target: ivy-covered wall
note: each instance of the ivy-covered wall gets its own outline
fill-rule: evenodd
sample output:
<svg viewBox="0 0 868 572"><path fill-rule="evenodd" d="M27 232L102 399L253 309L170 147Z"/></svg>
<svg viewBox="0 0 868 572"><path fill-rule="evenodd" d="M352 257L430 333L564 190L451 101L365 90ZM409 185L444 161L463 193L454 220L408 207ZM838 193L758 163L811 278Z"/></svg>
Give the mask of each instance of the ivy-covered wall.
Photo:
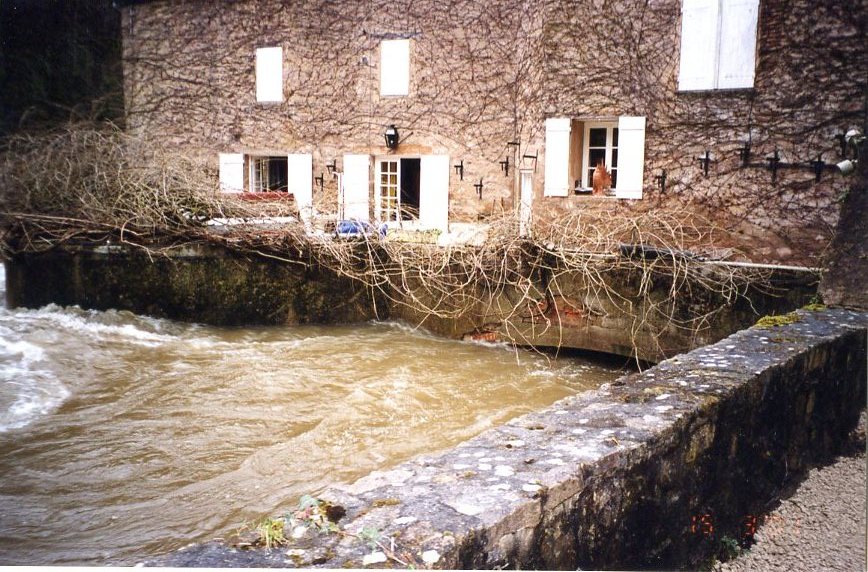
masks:
<svg viewBox="0 0 868 572"><path fill-rule="evenodd" d="M752 89L678 92L681 22L680 0L569 2L565 0L482 1L478 0L356 2L251 0L228 3L164 0L133 4L122 9L127 115L129 129L197 158L216 174L218 153L312 153L314 177L326 173L322 189L314 186L314 202L324 211L334 210L338 185L325 166L345 153L388 155L382 135L387 125L396 124L403 135L398 154L447 154L451 165L464 161L464 180L450 168L449 221L473 221L517 206L519 182L516 166L533 170L534 212L544 222L587 209L687 209L710 217L732 232L732 244L753 260L818 265L838 217L838 199L848 182L828 167L817 181L807 162L820 158L830 165L841 158L836 135L864 123L866 78L856 71L868 67L864 45L866 12L852 1L762 0L759 5L755 83ZM546 117L609 118L627 115L646 117L643 199L618 201L581 196L543 197ZM379 96L379 41L397 37L411 40L410 94L406 97ZM284 48L284 102L255 102L255 49L277 45ZM773 182L767 159L777 150L783 164ZM749 166L743 167L738 150L750 143ZM698 158L708 151L712 159L706 176ZM508 176L500 164L510 159Z"/></svg>

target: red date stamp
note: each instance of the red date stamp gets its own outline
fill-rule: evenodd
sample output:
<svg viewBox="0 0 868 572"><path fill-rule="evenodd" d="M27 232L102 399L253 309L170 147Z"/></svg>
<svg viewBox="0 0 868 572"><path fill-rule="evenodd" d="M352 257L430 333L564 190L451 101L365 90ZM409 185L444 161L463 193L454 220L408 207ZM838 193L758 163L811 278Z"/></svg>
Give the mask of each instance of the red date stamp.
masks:
<svg viewBox="0 0 868 572"><path fill-rule="evenodd" d="M787 535L791 537L798 537L801 533L801 518L788 519L776 514L767 515L747 515L743 517L740 523L739 540L746 541L752 541L761 528L763 537L770 539ZM692 515L689 529L691 534L709 539L715 536L715 524L713 515L709 513Z"/></svg>

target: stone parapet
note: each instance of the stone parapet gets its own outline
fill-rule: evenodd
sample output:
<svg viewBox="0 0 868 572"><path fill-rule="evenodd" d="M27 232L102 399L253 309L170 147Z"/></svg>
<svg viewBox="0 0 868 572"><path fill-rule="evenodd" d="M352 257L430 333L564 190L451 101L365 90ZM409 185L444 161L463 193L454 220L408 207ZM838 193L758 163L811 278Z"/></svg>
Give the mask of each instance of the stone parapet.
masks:
<svg viewBox="0 0 868 572"><path fill-rule="evenodd" d="M594 390L561 400L545 410L520 417L445 452L421 456L392 469L374 473L350 485L334 487L318 495L328 501L339 532L317 534L303 528L287 529L290 544L278 548L243 550L216 542L189 547L150 563L163 566L322 566L330 568L399 566L393 555L405 563L446 568L609 569L694 567L713 554L726 538L738 540L751 533L749 523L786 484L816 463L840 451L866 403L866 314L843 310L794 312L781 326L754 327ZM360 538L368 538L374 530L381 546L372 547Z"/></svg>

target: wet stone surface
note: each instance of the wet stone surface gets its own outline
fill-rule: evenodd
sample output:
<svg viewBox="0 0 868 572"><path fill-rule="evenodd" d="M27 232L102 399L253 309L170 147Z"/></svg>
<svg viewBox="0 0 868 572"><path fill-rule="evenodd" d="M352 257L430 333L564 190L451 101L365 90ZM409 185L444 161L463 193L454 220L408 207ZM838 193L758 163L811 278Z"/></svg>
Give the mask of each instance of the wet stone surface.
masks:
<svg viewBox="0 0 868 572"><path fill-rule="evenodd" d="M399 567L520 567L524 568L689 567L705 561L716 546L690 526L693 515L713 513L719 531L736 530L742 517L766 503L788 479L831 453L855 425L865 401L866 314L842 310L800 311L794 323L766 328L755 327L588 392L563 399L547 409L520 417L447 451L419 457L388 471L375 472L350 485L336 486L320 496L347 510L338 523L339 533L319 534L309 530L280 548L241 550L215 542L185 549L147 564L164 566ZM358 537L376 529L379 547Z"/></svg>

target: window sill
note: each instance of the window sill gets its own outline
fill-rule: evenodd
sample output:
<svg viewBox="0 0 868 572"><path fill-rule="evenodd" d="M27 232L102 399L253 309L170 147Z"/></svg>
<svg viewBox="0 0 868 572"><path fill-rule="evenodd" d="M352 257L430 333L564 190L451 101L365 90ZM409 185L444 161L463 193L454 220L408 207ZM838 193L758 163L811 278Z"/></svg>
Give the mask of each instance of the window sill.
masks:
<svg viewBox="0 0 868 572"><path fill-rule="evenodd" d="M294 201L294 193L274 191L244 191L240 193L236 193L241 200L250 201Z"/></svg>
<svg viewBox="0 0 868 572"><path fill-rule="evenodd" d="M676 96L695 96L724 95L752 95L756 93L756 87L747 87L745 88L712 88L696 90L676 90Z"/></svg>
<svg viewBox="0 0 868 572"><path fill-rule="evenodd" d="M571 196L584 200L611 199L617 199L617 197L614 190L608 191L601 195L594 195L591 189L585 189L582 188L574 190Z"/></svg>

